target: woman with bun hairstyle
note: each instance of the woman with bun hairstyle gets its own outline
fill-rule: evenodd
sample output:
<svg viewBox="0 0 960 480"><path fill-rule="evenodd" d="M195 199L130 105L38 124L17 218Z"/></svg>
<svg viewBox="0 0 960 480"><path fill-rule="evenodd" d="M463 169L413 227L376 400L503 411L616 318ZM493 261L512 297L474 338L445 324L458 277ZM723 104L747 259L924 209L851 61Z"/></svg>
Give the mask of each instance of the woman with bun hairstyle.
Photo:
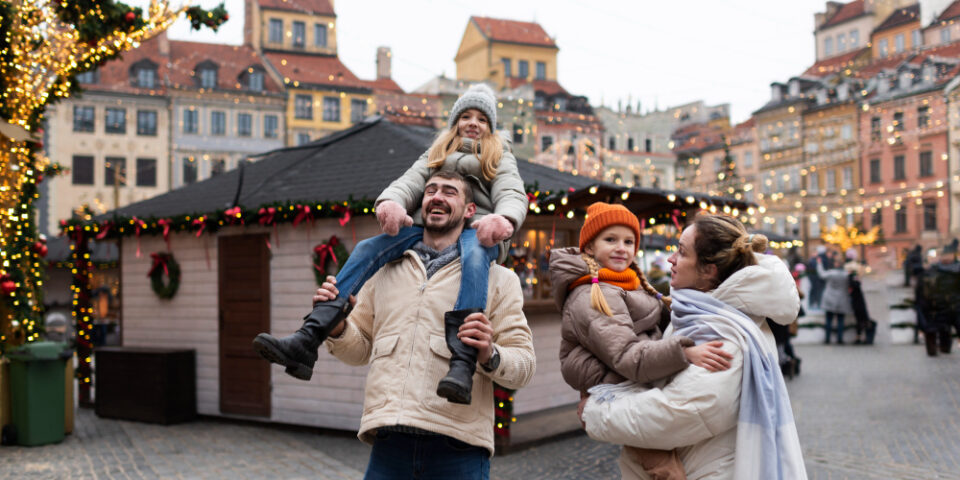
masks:
<svg viewBox="0 0 960 480"><path fill-rule="evenodd" d="M497 101L492 89L484 84L474 84L459 97L451 109L447 128L441 131L431 146L402 176L391 183L377 199L375 212L383 234L358 243L346 263L336 275L337 299L316 303L299 330L287 337L277 338L265 333L258 334L253 346L266 360L284 365L288 374L303 380L311 379L319 345L346 316L350 308L349 297L357 293L366 281L385 264L402 256L404 251L416 246L429 276L433 273L429 267L437 259L459 256L462 269L461 288L453 308L442 319L447 330L448 346L453 350L478 355L476 349L459 342L457 333L469 315L485 309L489 266L492 261L505 259L511 236L523 222L528 208L528 199L508 139L497 134ZM430 211L419 211L428 179L437 171L453 171L462 176L471 188L467 193L467 202L477 205L471 228L465 228L457 244L442 252L436 252L421 244L424 228L449 228L449 207L441 202L428 206ZM452 372L441 381L437 393L455 403L470 403L472 377L460 374Z"/></svg>
<svg viewBox="0 0 960 480"><path fill-rule="evenodd" d="M698 343L722 340L724 350L732 356L731 368L716 372L691 367L680 371L659 389L628 382L594 387L580 405L582 422L591 439L649 449L675 449L690 480L803 480L806 474L789 399L777 359L776 344L765 319L786 325L796 318L800 304L795 282L783 262L775 256L759 254L767 248L767 238L758 234L748 234L742 224L733 217L702 213L682 233L677 251L668 259L671 266L671 323L664 334L666 340L682 335ZM651 479L644 469L627 455L621 455L620 464L624 479Z"/></svg>
<svg viewBox="0 0 960 480"><path fill-rule="evenodd" d="M661 340L661 323L669 320L669 300L650 285L635 263L641 227L637 219L626 207L598 202L589 206L586 219L580 233L579 246L553 250L550 259L550 271L554 297L562 313L560 358L563 377L567 383L585 395L588 389L599 384L631 381L645 383L661 380L686 368L691 364L713 371L729 368L730 355L721 349L721 341L709 342L696 346L689 338L679 335ZM624 447L624 456L634 460L653 479L685 479L684 468L674 451Z"/></svg>

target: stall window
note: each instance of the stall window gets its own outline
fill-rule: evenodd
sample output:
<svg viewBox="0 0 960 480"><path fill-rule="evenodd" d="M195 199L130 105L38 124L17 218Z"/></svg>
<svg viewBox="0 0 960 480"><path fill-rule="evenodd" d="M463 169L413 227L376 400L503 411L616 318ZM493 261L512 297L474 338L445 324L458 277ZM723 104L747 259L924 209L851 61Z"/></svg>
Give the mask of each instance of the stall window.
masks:
<svg viewBox="0 0 960 480"><path fill-rule="evenodd" d="M552 296L548 268L548 252L555 247L559 248L574 245L575 236L572 230L555 228L551 225L546 225L542 228L530 227L522 229L513 239L508 258L503 265L515 271L520 280L525 300L552 300Z"/></svg>

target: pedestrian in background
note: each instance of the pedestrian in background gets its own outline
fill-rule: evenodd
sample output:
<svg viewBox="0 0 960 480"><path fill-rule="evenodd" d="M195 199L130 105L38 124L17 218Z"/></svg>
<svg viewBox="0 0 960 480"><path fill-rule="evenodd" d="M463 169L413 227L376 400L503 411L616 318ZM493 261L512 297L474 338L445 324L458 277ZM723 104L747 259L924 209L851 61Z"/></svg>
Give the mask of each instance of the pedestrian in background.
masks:
<svg viewBox="0 0 960 480"><path fill-rule="evenodd" d="M849 291L848 272L840 268L835 269L825 267L821 256L817 256L817 273L824 281L825 285L821 305L825 313L825 333L824 344L829 344L833 328L833 322L836 318L837 344L844 344L843 338L845 317L852 312Z"/></svg>
<svg viewBox="0 0 960 480"><path fill-rule="evenodd" d="M810 286L808 301L809 308L820 308L825 284L823 279L819 276L817 266L818 261L825 264L825 269L829 260L826 255L826 246L818 246L816 250L816 255L808 261L806 268L807 276Z"/></svg>
<svg viewBox="0 0 960 480"><path fill-rule="evenodd" d="M856 250L851 247L847 252L848 263L843 267L848 273L848 279L851 307L856 323L856 337L854 343L858 345L863 344L869 345L873 344L876 328L876 322L870 318L862 288L862 270L861 266L857 261L858 256Z"/></svg>
<svg viewBox="0 0 960 480"><path fill-rule="evenodd" d="M922 268L923 263L922 248L918 243L912 250L908 251L905 256L903 264L904 276L904 287L910 287L910 280L915 271Z"/></svg>
<svg viewBox="0 0 960 480"><path fill-rule="evenodd" d="M952 348L953 340L952 330L956 330L960 335L960 263L955 262L955 247L951 244L944 248L937 263L930 266L918 280L923 283L922 292L926 307L928 312L924 332L926 351L929 356L935 356L939 353L949 354Z"/></svg>

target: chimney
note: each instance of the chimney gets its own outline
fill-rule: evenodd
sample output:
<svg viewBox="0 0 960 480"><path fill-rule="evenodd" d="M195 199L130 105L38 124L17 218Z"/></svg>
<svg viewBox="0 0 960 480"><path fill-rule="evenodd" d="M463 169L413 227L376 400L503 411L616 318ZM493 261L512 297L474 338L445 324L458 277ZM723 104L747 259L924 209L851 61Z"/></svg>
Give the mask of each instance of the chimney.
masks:
<svg viewBox="0 0 960 480"><path fill-rule="evenodd" d="M158 52L161 56L169 56L170 52L170 46L169 39L165 29L156 36L157 40L157 44Z"/></svg>
<svg viewBox="0 0 960 480"><path fill-rule="evenodd" d="M392 53L390 47L380 46L377 50L376 61L377 79L387 79L391 78L391 61Z"/></svg>
<svg viewBox="0 0 960 480"><path fill-rule="evenodd" d="M258 0L244 0L244 16L243 39L243 44L252 47L258 51L260 47L260 13Z"/></svg>
<svg viewBox="0 0 960 480"><path fill-rule="evenodd" d="M826 12L821 12L815 13L815 29L819 29L820 26L834 16L844 4L839 2L833 1L828 1L826 4Z"/></svg>

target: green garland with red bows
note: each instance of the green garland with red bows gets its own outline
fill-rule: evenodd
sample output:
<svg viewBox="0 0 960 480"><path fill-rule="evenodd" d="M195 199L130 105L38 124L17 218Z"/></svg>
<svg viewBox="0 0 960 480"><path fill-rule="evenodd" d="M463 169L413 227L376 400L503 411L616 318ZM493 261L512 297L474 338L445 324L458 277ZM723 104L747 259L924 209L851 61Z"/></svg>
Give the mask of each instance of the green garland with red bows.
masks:
<svg viewBox="0 0 960 480"><path fill-rule="evenodd" d="M340 241L336 235L332 235L327 242L316 245L313 250L313 271L318 288L325 280L327 275L335 275L346 262L349 257L349 253L344 244ZM334 269L329 269L331 264L335 266Z"/></svg>
<svg viewBox="0 0 960 480"><path fill-rule="evenodd" d="M151 269L148 272L147 276L151 278L151 286L155 294L162 299L171 299L176 293L180 284L181 273L179 265L174 258L172 253L164 252L156 252L151 254L153 262ZM166 276L167 281L163 280Z"/></svg>

